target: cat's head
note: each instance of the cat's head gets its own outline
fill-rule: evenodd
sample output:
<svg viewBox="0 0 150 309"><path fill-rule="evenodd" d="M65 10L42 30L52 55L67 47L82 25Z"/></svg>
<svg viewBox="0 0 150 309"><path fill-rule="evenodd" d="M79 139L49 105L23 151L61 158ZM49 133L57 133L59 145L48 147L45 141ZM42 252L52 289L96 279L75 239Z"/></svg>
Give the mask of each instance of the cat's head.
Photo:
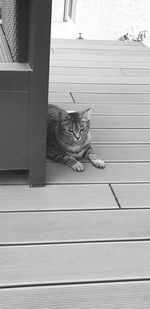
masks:
<svg viewBox="0 0 150 309"><path fill-rule="evenodd" d="M83 111L77 112L72 112L60 111L59 116L59 131L61 135L62 136L67 140L69 140L75 143L78 143L86 140L88 136L89 132L90 124L90 120L91 110L90 108Z"/></svg>

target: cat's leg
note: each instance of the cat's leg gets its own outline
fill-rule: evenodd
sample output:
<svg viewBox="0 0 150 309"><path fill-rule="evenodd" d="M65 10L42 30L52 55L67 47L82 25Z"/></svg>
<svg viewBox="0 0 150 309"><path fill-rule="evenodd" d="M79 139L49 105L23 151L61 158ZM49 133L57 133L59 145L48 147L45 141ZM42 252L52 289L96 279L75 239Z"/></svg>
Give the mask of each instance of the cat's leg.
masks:
<svg viewBox="0 0 150 309"><path fill-rule="evenodd" d="M96 156L96 154L94 152L93 148L90 146L87 151L86 150L85 156L93 165L94 166L98 168L105 168L105 162L103 160Z"/></svg>
<svg viewBox="0 0 150 309"><path fill-rule="evenodd" d="M51 160L55 160L54 161L62 163L72 168L72 170L80 172L83 172L84 170L82 163L76 160L75 158L64 153L58 153L53 150L54 151L48 151L47 154L47 158Z"/></svg>
<svg viewBox="0 0 150 309"><path fill-rule="evenodd" d="M79 161L78 161L74 158L70 156L66 155L64 159L65 159L65 164L73 169L74 171L83 172L84 170L83 164Z"/></svg>

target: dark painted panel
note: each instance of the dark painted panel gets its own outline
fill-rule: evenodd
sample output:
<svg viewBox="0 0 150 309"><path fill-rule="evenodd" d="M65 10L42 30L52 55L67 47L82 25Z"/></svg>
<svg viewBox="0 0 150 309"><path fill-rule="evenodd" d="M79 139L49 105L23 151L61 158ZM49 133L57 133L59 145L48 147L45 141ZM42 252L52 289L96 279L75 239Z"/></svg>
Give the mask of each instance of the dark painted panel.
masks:
<svg viewBox="0 0 150 309"><path fill-rule="evenodd" d="M28 168L28 137L27 112L28 114L27 92L0 92L0 151L0 169L17 169L17 168L21 169Z"/></svg>
<svg viewBox="0 0 150 309"><path fill-rule="evenodd" d="M26 71L7 71L3 70L5 71L0 71L0 90L27 90L28 88L28 72Z"/></svg>
<svg viewBox="0 0 150 309"><path fill-rule="evenodd" d="M29 33L29 62L30 68L34 71L29 73L29 143L29 158L30 156L29 165L30 169L29 178L29 182L31 186L40 186L45 184L46 154L47 128L48 93L49 64L50 27L51 19L51 1L47 0L43 1L39 0L31 0L30 3L30 10Z"/></svg>

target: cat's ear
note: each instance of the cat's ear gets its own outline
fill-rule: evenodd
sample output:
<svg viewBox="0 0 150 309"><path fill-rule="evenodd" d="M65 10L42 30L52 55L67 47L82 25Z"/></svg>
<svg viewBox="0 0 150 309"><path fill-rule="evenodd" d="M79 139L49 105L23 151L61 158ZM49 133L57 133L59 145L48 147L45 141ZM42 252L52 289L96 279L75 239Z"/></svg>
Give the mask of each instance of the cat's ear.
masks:
<svg viewBox="0 0 150 309"><path fill-rule="evenodd" d="M68 121L70 117L69 116L67 112L65 111L60 111L59 114L59 120L62 122Z"/></svg>
<svg viewBox="0 0 150 309"><path fill-rule="evenodd" d="M81 112L81 116L86 119L90 120L91 116L91 110L92 112L91 108L89 108Z"/></svg>

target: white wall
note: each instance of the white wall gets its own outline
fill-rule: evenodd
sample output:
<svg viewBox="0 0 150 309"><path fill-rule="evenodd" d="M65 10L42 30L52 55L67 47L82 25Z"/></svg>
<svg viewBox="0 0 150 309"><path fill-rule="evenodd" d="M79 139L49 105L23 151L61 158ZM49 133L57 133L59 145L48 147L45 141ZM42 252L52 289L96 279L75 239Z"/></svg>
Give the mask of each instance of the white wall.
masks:
<svg viewBox="0 0 150 309"><path fill-rule="evenodd" d="M71 20L68 22L63 22L64 8L64 4L65 0L53 0L52 3L52 21L51 36L57 38L77 38L78 36L76 28L76 26Z"/></svg>
<svg viewBox="0 0 150 309"><path fill-rule="evenodd" d="M77 15L76 24L78 28L83 34L84 37L90 39L117 39L123 34L128 31L133 27L135 34L139 31L144 30L150 30L150 0L78 0L77 9Z"/></svg>
<svg viewBox="0 0 150 309"><path fill-rule="evenodd" d="M122 35L129 31L131 31L131 27L133 27L135 35L140 31L144 30L148 30L149 32L147 36L146 44L150 47L150 0L77 0L77 4L76 23L62 23L62 19L63 11L64 0L53 0L53 16L52 33L52 37L77 38L79 32L82 32L85 39L118 39Z"/></svg>
<svg viewBox="0 0 150 309"><path fill-rule="evenodd" d="M63 21L64 5L64 0L53 0L52 3L52 18L53 22L58 21L56 22L61 22Z"/></svg>

